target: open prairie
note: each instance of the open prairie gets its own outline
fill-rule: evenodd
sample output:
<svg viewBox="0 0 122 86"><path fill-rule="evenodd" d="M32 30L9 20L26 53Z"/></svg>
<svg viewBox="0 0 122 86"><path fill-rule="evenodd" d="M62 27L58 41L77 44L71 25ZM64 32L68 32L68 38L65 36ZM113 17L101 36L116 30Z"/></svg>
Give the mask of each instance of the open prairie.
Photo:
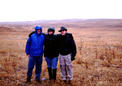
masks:
<svg viewBox="0 0 122 86"><path fill-rule="evenodd" d="M34 29L33 29L35 25L42 25L43 27L43 32L47 34L47 28L51 26L55 27L56 29L56 34L61 26L63 26L67 27L68 31L69 32L73 34L77 47L77 54L75 58L76 58L73 62L73 70L74 78L72 82L72 86L122 86L122 20L110 20L101 20L97 19L99 20L72 20L52 21L45 21L25 22L15 22L7 23L9 22L0 23L0 86L41 86L35 80L35 74L33 70L33 72L32 83L26 84L25 83L26 79L26 75L28 62L28 58L25 54L25 49L26 41L30 32L34 31ZM58 63L58 65L57 78L56 83L49 83L48 78L47 66L45 60L46 59L43 59L42 70L41 78L46 78L46 80L43 80L41 84L43 86L68 86L68 84L64 84L61 79L60 74L60 68Z"/></svg>

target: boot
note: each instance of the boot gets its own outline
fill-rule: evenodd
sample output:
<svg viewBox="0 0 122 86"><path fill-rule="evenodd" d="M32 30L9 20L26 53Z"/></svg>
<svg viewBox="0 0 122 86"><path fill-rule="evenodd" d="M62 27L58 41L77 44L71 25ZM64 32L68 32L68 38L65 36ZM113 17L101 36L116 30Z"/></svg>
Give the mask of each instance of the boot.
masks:
<svg viewBox="0 0 122 86"><path fill-rule="evenodd" d="M71 80L69 80L68 84L71 84Z"/></svg>
<svg viewBox="0 0 122 86"><path fill-rule="evenodd" d="M27 77L26 83L32 82L31 81L31 77Z"/></svg>
<svg viewBox="0 0 122 86"><path fill-rule="evenodd" d="M53 79L52 78L52 68L48 68L49 80Z"/></svg>
<svg viewBox="0 0 122 86"><path fill-rule="evenodd" d="M56 77L57 69L53 69L53 75L54 83L56 81Z"/></svg>

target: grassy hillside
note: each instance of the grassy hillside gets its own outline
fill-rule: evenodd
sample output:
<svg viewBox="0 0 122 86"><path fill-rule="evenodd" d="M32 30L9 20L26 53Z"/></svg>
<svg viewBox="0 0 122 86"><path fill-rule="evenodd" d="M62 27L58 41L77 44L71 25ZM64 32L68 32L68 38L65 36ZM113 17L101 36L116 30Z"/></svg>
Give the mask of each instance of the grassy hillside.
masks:
<svg viewBox="0 0 122 86"><path fill-rule="evenodd" d="M40 21L32 22L4 23L0 23L0 86L41 86L35 80L35 74L33 70L33 72L32 83L28 84L26 84L25 85L27 68L28 58L25 54L25 47L26 41L30 32L34 30L33 27L36 25L41 25L44 27L42 31L46 33L49 26L53 26L56 27L56 33L58 33L59 28L64 25L68 28L68 32L70 32L73 34L77 47L77 52L76 59L73 63L73 70L74 78L72 82L72 86L122 86L122 34L122 30L121 26L122 20L64 20L60 21L43 21L45 22ZM57 79L56 83L50 83L48 80L48 74L45 59L43 59L42 72L41 78L46 78L46 80L42 81L42 86L67 86L68 84L67 85L62 82L60 75L60 70L59 65L58 63Z"/></svg>

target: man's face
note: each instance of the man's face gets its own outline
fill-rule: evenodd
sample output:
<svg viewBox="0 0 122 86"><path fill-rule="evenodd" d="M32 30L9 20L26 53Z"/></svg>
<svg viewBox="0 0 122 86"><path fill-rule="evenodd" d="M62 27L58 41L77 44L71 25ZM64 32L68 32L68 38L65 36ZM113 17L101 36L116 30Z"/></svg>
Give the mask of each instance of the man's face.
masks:
<svg viewBox="0 0 122 86"><path fill-rule="evenodd" d="M61 35L64 36L65 35L67 31L63 30L62 32L61 30Z"/></svg>
<svg viewBox="0 0 122 86"><path fill-rule="evenodd" d="M53 31L49 31L48 34L51 35L53 34Z"/></svg>
<svg viewBox="0 0 122 86"><path fill-rule="evenodd" d="M39 28L37 31L38 34L41 34L41 30Z"/></svg>

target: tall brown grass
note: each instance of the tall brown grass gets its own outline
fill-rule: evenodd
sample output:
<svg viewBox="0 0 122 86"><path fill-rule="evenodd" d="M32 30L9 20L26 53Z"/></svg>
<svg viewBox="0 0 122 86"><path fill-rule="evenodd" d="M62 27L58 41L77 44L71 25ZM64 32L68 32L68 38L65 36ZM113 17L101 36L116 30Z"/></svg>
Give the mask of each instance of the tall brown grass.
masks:
<svg viewBox="0 0 122 86"><path fill-rule="evenodd" d="M105 31L100 29L93 29L95 30L87 29L69 28L69 32L73 33L74 38L76 42L77 48L77 52L76 59L73 63L73 70L74 78L72 82L72 86L122 86L122 38L122 30L116 31L107 31L107 28ZM36 83L34 79L35 75L33 70L32 83L30 84L25 84L27 67L28 59L28 57L26 56L24 51L26 42L28 35L31 31L29 32L0 32L0 86L40 86L40 84ZM52 83L52 84L48 82L48 75L46 63L44 59L43 58L42 73L41 78L45 77L47 79L43 81L42 82L42 86L66 86L69 84L65 85L62 81L60 75L60 70L59 65L58 63L57 79L56 83Z"/></svg>

